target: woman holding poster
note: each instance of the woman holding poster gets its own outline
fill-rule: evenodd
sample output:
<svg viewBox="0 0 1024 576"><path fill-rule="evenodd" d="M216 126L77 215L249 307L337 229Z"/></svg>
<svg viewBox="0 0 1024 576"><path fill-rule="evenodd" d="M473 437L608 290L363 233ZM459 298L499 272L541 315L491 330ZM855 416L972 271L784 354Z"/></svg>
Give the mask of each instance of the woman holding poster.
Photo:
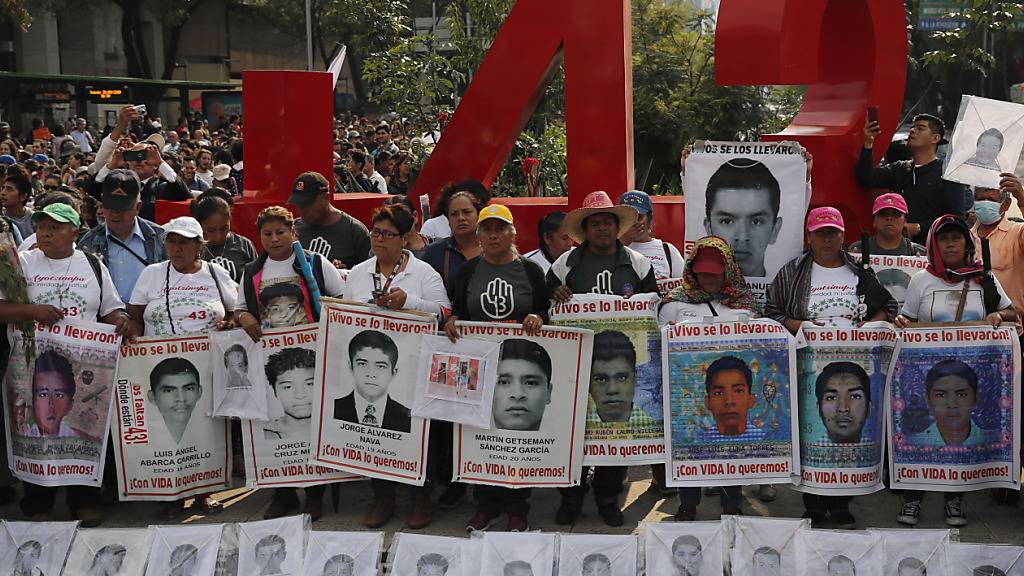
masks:
<svg viewBox="0 0 1024 576"><path fill-rule="evenodd" d="M481 256L466 263L449 290L453 303L453 313L444 324L444 331L453 342L462 336L455 324L457 320L522 323L524 331L530 335L536 335L547 320L550 297L543 272L538 264L521 256L515 248L516 233L511 212L504 205L494 204L483 209L478 216L478 235L481 245ZM547 404L533 401L544 395L542 389L546 388L549 403L551 361L542 349L524 340L518 340L523 346L512 345L499 363L499 374L493 398L494 424L499 428L526 430L539 428L542 410L534 410L534 404ZM477 511L467 524L467 531L483 530L495 522L503 512L508 514L508 531L527 531L530 488L516 489L479 485L475 489ZM536 395L531 389L542 390Z"/></svg>
<svg viewBox="0 0 1024 576"><path fill-rule="evenodd" d="M343 295L344 299L370 303L392 310L416 310L434 314L442 320L450 309L450 303L440 275L426 263L418 259L408 250L403 249L404 239L413 228L414 220L408 209L401 205L390 205L377 209L373 214L370 233L373 256L352 268ZM364 521L367 528L379 528L388 522L395 512L397 482L375 478L371 480L374 496L373 504ZM407 519L408 528L419 529L426 527L433 520L430 497L433 486L429 481L416 489L412 510Z"/></svg>
<svg viewBox="0 0 1024 576"><path fill-rule="evenodd" d="M672 290L665 298L659 312L659 324L700 323L711 317L724 321L756 318L760 316L760 307L746 282L729 246L723 239L711 236L700 239L694 245L683 271L683 285ZM680 504L675 516L676 521L695 521L697 507L701 501L701 487L679 487ZM741 515L740 504L742 499L741 486L720 487L720 502L724 514ZM760 491L775 492L769 483L759 486Z"/></svg>
<svg viewBox="0 0 1024 576"><path fill-rule="evenodd" d="M895 321L896 327L905 328L916 322L956 323L983 320L998 328L1003 322L1014 322L1017 317L1010 300L994 275L986 272L982 263L976 260L973 237L967 224L959 216L945 215L935 221L929 231L926 246L929 263L926 269L918 272L911 278L906 301ZM950 418L936 418L935 428L946 444L954 443L955 430L964 429L970 431L970 414L978 397L978 378L967 364L950 360L958 364L936 364L926 380L927 404L937 406L950 391L945 389L952 383L968 385L955 396L965 398L960 409L945 408ZM903 490L904 505L896 520L905 525L916 525L924 492ZM947 525L956 526L967 525L967 519L962 510L960 493L945 492L945 513Z"/></svg>
<svg viewBox="0 0 1024 576"><path fill-rule="evenodd" d="M847 327L878 320L892 321L898 309L897 302L879 282L870 268L859 266L843 248L845 228L842 215L834 207L818 207L809 212L806 224L810 249L783 267L769 287L765 316L784 324L791 333L796 334L805 321L821 326ZM848 507L851 496L823 496L804 493L805 517L810 517L814 526L822 525L828 515L839 528L852 528L856 522Z"/></svg>
<svg viewBox="0 0 1024 576"><path fill-rule="evenodd" d="M46 326L62 321L98 321L116 326L117 335L132 339L140 333L139 327L126 313L106 266L95 257L74 248L81 217L73 208L65 204L51 204L33 213L31 218L36 227L37 248L19 254L21 268L27 285L28 303L18 304L9 302L0 290L0 319L6 322L30 320ZM67 486L68 506L84 527L98 526L102 521L100 489L83 486ZM25 480L21 510L33 520L47 519L53 508L57 488L40 486ZM62 417L74 409L75 382L72 377L64 395L66 402L62 408L57 395L51 400L46 396L49 405L48 418L53 419L56 411ZM106 438L106 419L87 430L90 436ZM37 406L37 393L26 391L36 415L41 413ZM43 384L42 378L33 378L32 387L38 391ZM42 421L36 420L41 435L48 435ZM5 397L13 406L14 402L9 395L12 391L8 388ZM49 380L53 383L67 381L58 378Z"/></svg>

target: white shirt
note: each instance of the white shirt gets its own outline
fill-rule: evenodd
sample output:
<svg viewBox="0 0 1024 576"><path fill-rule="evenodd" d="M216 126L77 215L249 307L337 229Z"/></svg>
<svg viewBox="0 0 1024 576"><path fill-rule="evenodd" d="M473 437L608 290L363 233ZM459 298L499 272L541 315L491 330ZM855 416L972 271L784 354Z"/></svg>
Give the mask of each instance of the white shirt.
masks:
<svg viewBox="0 0 1024 576"><path fill-rule="evenodd" d="M368 177L369 181L377 188L375 190L371 190L371 192L388 193L388 188L386 179L378 172L376 170Z"/></svg>
<svg viewBox="0 0 1024 576"><path fill-rule="evenodd" d="M268 258L263 268L260 284L261 290L271 285L284 282L298 284L298 277L293 268L295 257L294 252L286 260L278 261ZM323 296L338 296L344 293L346 283L340 272L320 255L314 253L312 257L321 259L325 285L321 287ZM244 287L239 285L237 303L235 307L235 311L247 310ZM287 326L305 323L304 319L296 324L283 324L279 326Z"/></svg>
<svg viewBox="0 0 1024 576"><path fill-rule="evenodd" d="M198 272L191 274L182 274L166 261L147 266L141 273L130 297L130 304L146 307L143 316L146 336L172 334L169 318L173 318L174 334L205 332L213 329L216 323L224 318L226 310L233 310L237 304L238 286L223 267L203 261ZM215 272L220 288L219 294L213 276Z"/></svg>
<svg viewBox="0 0 1024 576"><path fill-rule="evenodd" d="M212 171L201 172L197 170L195 173L196 177L201 179L205 182L212 187L213 183L213 175Z"/></svg>
<svg viewBox="0 0 1024 576"><path fill-rule="evenodd" d="M387 394L382 395L380 398L371 404L364 399L356 390L353 391L356 414L360 424L365 424L366 411L368 406L372 405L374 409L373 415L375 419L374 427L381 427L388 398Z"/></svg>
<svg viewBox="0 0 1024 576"><path fill-rule="evenodd" d="M857 294L858 278L855 272L845 265L835 268L825 268L813 262L810 291L807 306L810 320L820 322L827 326L845 327L853 326L856 318L859 302Z"/></svg>
<svg viewBox="0 0 1024 576"><path fill-rule="evenodd" d="M542 250L538 248L524 255L525 258L538 264L546 274L550 268L552 263L547 258Z"/></svg>
<svg viewBox="0 0 1024 576"><path fill-rule="evenodd" d="M949 283L936 277L925 270L920 270L912 276L901 312L904 316L916 319L921 322L956 322L956 314L965 282ZM962 316L960 321L970 321L983 320L986 316L983 297L983 289L979 283L971 281ZM1000 310L1010 306L1011 302L998 280L994 278L1000 301L998 306Z"/></svg>
<svg viewBox="0 0 1024 576"><path fill-rule="evenodd" d="M445 238L451 236L451 231L449 221L445 215L441 215L426 220L421 227L420 233L432 239L436 239Z"/></svg>
<svg viewBox="0 0 1024 576"><path fill-rule="evenodd" d="M442 307L450 310L451 305L441 277L430 265L416 258L408 251L403 251L408 262L404 269L397 274L392 281L391 288L400 288L406 292L407 296L404 308L437 314L440 319L443 314ZM347 277L343 298L363 302L371 301L374 287L373 275L377 270L377 258L374 256L352 268ZM391 270L389 270L383 273L382 286Z"/></svg>
<svg viewBox="0 0 1024 576"><path fill-rule="evenodd" d="M657 279L673 278L682 277L685 264L683 257L675 246L655 238L647 242L633 242L628 247L642 254L650 260L654 268ZM667 246L671 261L666 260L665 251Z"/></svg>
<svg viewBox="0 0 1024 576"><path fill-rule="evenodd" d="M100 302L100 285L97 281L96 275L83 252L75 250L69 258L54 260L47 258L41 250L34 249L29 251L19 253L20 262L27 281L29 298L32 303L52 305L63 310L67 319L79 319L89 321L94 321L116 310L124 308L107 269L102 261L98 263L102 277L103 295ZM0 290L0 299L5 299L4 293Z"/></svg>
<svg viewBox="0 0 1024 576"><path fill-rule="evenodd" d="M659 325L663 326L671 322L678 324L691 323L701 323L707 318L713 318L717 321L724 322L754 319L754 315L751 310L730 308L719 302L713 303L714 313L707 303L697 304L671 301L661 306L658 316Z"/></svg>

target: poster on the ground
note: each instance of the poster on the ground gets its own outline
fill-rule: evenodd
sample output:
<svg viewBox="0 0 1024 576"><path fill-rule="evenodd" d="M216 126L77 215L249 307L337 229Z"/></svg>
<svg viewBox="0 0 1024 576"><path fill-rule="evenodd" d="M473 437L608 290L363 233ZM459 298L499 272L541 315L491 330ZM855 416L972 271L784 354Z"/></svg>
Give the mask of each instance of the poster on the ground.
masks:
<svg viewBox="0 0 1024 576"><path fill-rule="evenodd" d="M999 189L1000 173L1015 173L1024 143L1024 105L1016 103L963 94L956 124L950 140L950 149L944 161L943 179L973 186Z"/></svg>
<svg viewBox="0 0 1024 576"><path fill-rule="evenodd" d="M869 264L875 273L877 278L882 285L898 303L902 307L906 299L907 291L911 277L918 272L926 268L928 261L927 257L918 256L870 255ZM854 253L853 258L859 262L862 258Z"/></svg>
<svg viewBox="0 0 1024 576"><path fill-rule="evenodd" d="M263 371L264 361L262 345L252 340L244 330L238 329L227 331L211 331L209 335L211 351L211 363L213 379L213 416L267 421L270 416L268 412L268 399L269 393Z"/></svg>
<svg viewBox="0 0 1024 576"><path fill-rule="evenodd" d="M587 404L584 465L630 465L659 463L664 461L664 436L662 398L661 333L657 321L657 313L660 297L655 294L638 295L628 299L618 296L587 294L574 296L569 302L553 305L551 312L551 324L594 331L593 355L590 363L589 396Z"/></svg>
<svg viewBox="0 0 1024 576"><path fill-rule="evenodd" d="M482 543L480 575L493 575L553 576L556 545L556 534L535 532L481 532Z"/></svg>
<svg viewBox="0 0 1024 576"><path fill-rule="evenodd" d="M879 529L869 528L869 532L876 532L881 536L884 554L884 576L897 576L939 574L947 574L946 559L946 547L950 542L955 541L956 531L948 529Z"/></svg>
<svg viewBox="0 0 1024 576"><path fill-rule="evenodd" d="M301 574L305 576L377 576L380 562L383 539L383 532L355 532L311 531L308 535L304 568ZM414 571L409 572L392 572L396 574L418 574Z"/></svg>
<svg viewBox="0 0 1024 576"><path fill-rule="evenodd" d="M152 526L153 536L145 576L213 576L216 568L223 524L194 524L179 526Z"/></svg>
<svg viewBox="0 0 1024 576"><path fill-rule="evenodd" d="M570 534L560 534L559 539L558 574L574 575L578 574L614 576L636 576L638 572L638 539L636 535Z"/></svg>
<svg viewBox="0 0 1024 576"><path fill-rule="evenodd" d="M728 531L732 533L733 545L730 551L731 572L733 576L783 575L796 574L797 559L795 539L799 532L810 528L810 520L731 516L723 516L723 523L729 523Z"/></svg>
<svg viewBox="0 0 1024 576"><path fill-rule="evenodd" d="M268 329L263 332L261 351L263 378L270 390L272 406L271 410L277 417L267 422L243 420L241 425L246 471L246 485L251 488L301 487L341 481L358 480L360 476L310 462L310 437L313 427L313 407L315 392L316 353L318 330L317 325L303 325L295 327Z"/></svg>
<svg viewBox="0 0 1024 576"><path fill-rule="evenodd" d="M238 523L238 574L259 576L284 575L298 575L302 573L308 533L310 529L310 517L304 514L289 517Z"/></svg>
<svg viewBox="0 0 1024 576"><path fill-rule="evenodd" d="M677 522L645 523L642 528L645 551L646 574L656 574L692 576L710 575L717 576L723 573L725 556L729 546L722 521L702 521L700 522Z"/></svg>
<svg viewBox="0 0 1024 576"><path fill-rule="evenodd" d="M459 322L463 336L501 343L492 408L493 424L489 431L459 424L454 427L454 481L514 488L533 487L562 487L579 485L582 466L587 389L591 372L593 336L590 331L570 328L544 327L538 336L527 336L519 324Z"/></svg>
<svg viewBox="0 0 1024 576"><path fill-rule="evenodd" d="M424 575L433 574L460 576L473 574L480 575L480 571L468 572L465 568L462 558L467 539L463 538L436 536L406 532L395 533L388 555L388 560L390 564L389 573L394 574Z"/></svg>
<svg viewBox="0 0 1024 576"><path fill-rule="evenodd" d="M867 531L802 530L797 532L796 543L797 576L883 576L884 552L881 535Z"/></svg>
<svg viewBox="0 0 1024 576"><path fill-rule="evenodd" d="M983 576L1024 576L1024 547L1007 545L989 544L950 543L946 548L947 570L948 575Z"/></svg>
<svg viewBox="0 0 1024 576"><path fill-rule="evenodd" d="M214 576L236 576L240 573L238 572L239 556L239 525L236 523L227 523L223 525L220 545L217 554Z"/></svg>
<svg viewBox="0 0 1024 576"><path fill-rule="evenodd" d="M898 333L887 323L876 323L859 328L807 327L802 330L801 347L797 350L798 381L800 480L797 490L820 495L862 495L884 489L882 478L883 453L886 439L884 425L886 380Z"/></svg>
<svg viewBox="0 0 1024 576"><path fill-rule="evenodd" d="M725 142L697 141L686 161L684 179L687 205L685 228L685 255L689 253L695 241L706 236L719 236L728 242L751 289L762 298L778 269L803 252L804 224L808 204L806 164L799 144L792 142Z"/></svg>
<svg viewBox="0 0 1024 576"><path fill-rule="evenodd" d="M26 363L24 335L17 329L8 330L11 350L3 387L8 463L14 475L22 480L45 486L74 485L100 486L105 462L107 434L111 413L112 384L117 367L120 340L110 325L79 321L73 323L63 321L48 327L37 325L35 332L35 359Z"/></svg>
<svg viewBox="0 0 1024 576"><path fill-rule="evenodd" d="M211 417L212 405L209 341L206 335L190 336L146 336L123 346L115 386L115 414L111 423L111 433L114 438L118 488L121 500L147 500L170 501L223 489L229 486L231 458L229 419Z"/></svg>
<svg viewBox="0 0 1024 576"><path fill-rule="evenodd" d="M15 522L3 521L2 530L0 537L0 574L16 576L42 576L50 574L60 574L68 554L69 549L75 536L78 522Z"/></svg>
<svg viewBox="0 0 1024 576"><path fill-rule="evenodd" d="M795 341L784 326L770 320L762 319L747 322L703 323L670 325L663 329L663 372L667 378L664 394L665 442L668 450L666 475L669 486L702 486L788 483L799 459L797 420L794 416L797 394L795 383L796 367Z"/></svg>
<svg viewBox="0 0 1024 576"><path fill-rule="evenodd" d="M97 576L142 575L152 543L153 532L148 528L93 528L77 532L61 576Z"/></svg>
<svg viewBox="0 0 1024 576"><path fill-rule="evenodd" d="M987 325L938 328L915 328L904 330L896 349L889 377L889 430L890 484L892 488L952 492L994 488L1020 489L1020 342L1012 325L995 328Z"/></svg>
<svg viewBox="0 0 1024 576"><path fill-rule="evenodd" d="M362 306L330 303L325 304L320 317L313 417L313 463L356 474L414 485L423 485L426 474L429 421L410 415L423 335L435 333L437 326L433 316L396 312Z"/></svg>
<svg viewBox="0 0 1024 576"><path fill-rule="evenodd" d="M491 413L500 343L472 338L459 338L454 344L444 335L425 335L423 339L420 366L415 389L415 397L412 413L416 416L489 429L492 421Z"/></svg>

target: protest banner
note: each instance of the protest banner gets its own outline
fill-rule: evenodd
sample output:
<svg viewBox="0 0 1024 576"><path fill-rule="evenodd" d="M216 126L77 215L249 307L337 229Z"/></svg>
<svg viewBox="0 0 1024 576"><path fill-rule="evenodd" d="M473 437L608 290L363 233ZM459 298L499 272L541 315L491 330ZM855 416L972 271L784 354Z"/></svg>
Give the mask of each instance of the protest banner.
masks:
<svg viewBox="0 0 1024 576"><path fill-rule="evenodd" d="M463 424L484 429L490 429L492 419L491 415L500 343L472 338L459 338L454 344L445 336L425 335L423 339L420 366L415 389L415 398L412 412L415 416Z"/></svg>
<svg viewBox="0 0 1024 576"><path fill-rule="evenodd" d="M554 305L551 310L551 324L594 331L593 356L590 365L589 398L587 405L583 465L629 465L659 463L664 461L664 435L662 402L661 333L657 321L657 311L660 298L657 294L638 295L628 299L617 296L585 294L575 296L568 302Z"/></svg>
<svg viewBox="0 0 1024 576"><path fill-rule="evenodd" d="M448 574L461 575L480 574L478 565L475 571L467 570L463 557L464 550L469 540L462 538L435 536L405 532L396 532L387 555L390 565L389 574Z"/></svg>
<svg viewBox="0 0 1024 576"><path fill-rule="evenodd" d="M303 325L294 327L264 330L261 342L264 378L271 395L271 412L277 417L268 422L244 420L241 427L246 468L246 486L252 488L285 487L301 487L341 481L359 480L361 476L314 464L310 460L310 437L313 427L313 405L315 393L316 353L318 330L317 325Z"/></svg>
<svg viewBox="0 0 1024 576"><path fill-rule="evenodd" d="M987 325L914 328L902 331L890 372L887 416L889 429L890 488L952 492L994 488L1019 489L1020 475L1020 354L1019 341L1012 325L995 328Z"/></svg>
<svg viewBox="0 0 1024 576"><path fill-rule="evenodd" d="M987 544L950 543L945 549L948 575L983 576L1024 576L1024 547L1007 545Z"/></svg>
<svg viewBox="0 0 1024 576"><path fill-rule="evenodd" d="M752 290L762 300L769 284L781 267L803 252L804 222L809 201L806 167L799 144L791 142L725 142L697 141L686 161L684 178L687 207L685 218L685 254L689 254L694 242L705 236L719 236L728 242Z"/></svg>
<svg viewBox="0 0 1024 576"><path fill-rule="evenodd" d="M148 528L122 528L108 529L94 528L77 532L70 550L61 576L74 576L139 575L143 573L152 543L153 532Z"/></svg>
<svg viewBox="0 0 1024 576"><path fill-rule="evenodd" d="M242 523L238 523L238 575L297 575L302 573L307 537L310 530L310 517L306 514L287 517Z"/></svg>
<svg viewBox="0 0 1024 576"><path fill-rule="evenodd" d="M800 477L796 490L821 495L856 495L867 494L883 489L882 465L885 442L884 419L886 390L885 385L897 335L889 323L873 323L860 328L806 327L802 329L801 347L797 351Z"/></svg>
<svg viewBox="0 0 1024 576"><path fill-rule="evenodd" d="M2 534L0 538L0 574L9 574L13 576L42 576L50 574L60 574L68 554L69 549L75 536L78 522L15 522L3 521Z"/></svg>
<svg viewBox="0 0 1024 576"><path fill-rule="evenodd" d="M881 536L877 533L861 531L800 530L796 534L795 542L796 576L844 576L848 575L863 576L883 576L884 552Z"/></svg>
<svg viewBox="0 0 1024 576"><path fill-rule="evenodd" d="M553 576L556 545L556 535L551 533L527 532L484 532L481 538L482 546L480 574L498 574L544 576Z"/></svg>
<svg viewBox="0 0 1024 576"><path fill-rule="evenodd" d="M223 524L207 524L205 525L170 526L153 526L154 533L146 569L145 576L208 576L214 574L217 563Z"/></svg>
<svg viewBox="0 0 1024 576"><path fill-rule="evenodd" d="M209 333L211 356L213 391L213 416L267 421L269 417L268 410L268 399L270 395L263 372L264 362L263 350L259 343L253 341L243 329L226 331L213 331Z"/></svg>
<svg viewBox="0 0 1024 576"><path fill-rule="evenodd" d="M728 543L722 521L703 521L699 522L643 523L642 531L644 539L646 570L646 574L685 575L695 576L706 575L718 576L723 573L725 556L728 549Z"/></svg>
<svg viewBox="0 0 1024 576"><path fill-rule="evenodd" d="M206 335L191 336L160 336L140 338L122 347L115 388L116 415L111 424L111 433L118 445L115 449L120 499L170 501L223 489L229 485L231 457L229 420L210 416L212 405L209 341Z"/></svg>
<svg viewBox="0 0 1024 576"><path fill-rule="evenodd" d="M412 416L409 407L412 403L423 336L436 332L436 319L432 316L417 315L361 306L326 302L320 317L316 380L314 385L313 462L347 472L414 485L423 485L425 478L429 429L429 421Z"/></svg>
<svg viewBox="0 0 1024 576"><path fill-rule="evenodd" d="M378 576L383 540L383 532L355 532L309 531L303 574L305 576L343 575L356 576ZM401 572L392 572L396 574L416 574L414 567L413 571ZM396 532L395 539L400 536Z"/></svg>
<svg viewBox="0 0 1024 576"><path fill-rule="evenodd" d="M762 319L748 322L736 322L670 325L663 329L663 372L668 379L664 391L665 442L667 447L667 481L669 486L705 486L763 484L789 482L799 458L798 429L794 416L797 394L795 385L796 361L794 340L785 327L771 320Z"/></svg>
<svg viewBox="0 0 1024 576"><path fill-rule="evenodd" d="M602 574L608 576L636 576L638 572L638 539L636 535L567 534L559 534L558 574Z"/></svg>
<svg viewBox="0 0 1024 576"><path fill-rule="evenodd" d="M528 336L517 324L458 322L463 336L502 343L497 369L498 375L492 407L493 427L485 430L459 424L454 426L454 481L510 487L565 487L579 484L582 465L587 386L590 378L593 335L590 331L567 328L544 327L538 336Z"/></svg>
<svg viewBox="0 0 1024 576"><path fill-rule="evenodd" d="M730 550L730 558L731 574L735 576L787 575L796 573L797 558L795 540L798 533L811 527L808 519L793 519L722 516L727 533L732 536L732 546Z"/></svg>
<svg viewBox="0 0 1024 576"><path fill-rule="evenodd" d="M905 576L909 574L947 574L946 547L957 533L955 530L923 529L879 529L869 528L868 531L877 533L882 539L883 553L883 572L885 576Z"/></svg>
<svg viewBox="0 0 1024 576"><path fill-rule="evenodd" d="M925 269L928 264L927 257L910 256L870 255L869 264L875 273L877 278L882 285L898 303L902 307L906 299L906 295L911 277L919 271ZM859 254L851 254L858 263L862 258Z"/></svg>
<svg viewBox="0 0 1024 576"><path fill-rule="evenodd" d="M100 486L106 453L107 431L111 415L111 387L117 367L120 338L110 325L79 321L73 323L63 321L48 327L37 325L35 333L35 359L31 362L26 361L24 335L17 329L8 330L11 351L3 388L8 464L15 476L24 481L46 486L73 485Z"/></svg>
<svg viewBox="0 0 1024 576"><path fill-rule="evenodd" d="M657 281L659 294L666 295L672 290L683 285L685 279L680 277L681 278L672 278L658 279Z"/></svg>
<svg viewBox="0 0 1024 576"><path fill-rule="evenodd" d="M999 189L1000 173L1015 173L1024 143L1024 105L1016 103L963 94L955 127L950 140L950 149L944 161L943 179L973 186Z"/></svg>

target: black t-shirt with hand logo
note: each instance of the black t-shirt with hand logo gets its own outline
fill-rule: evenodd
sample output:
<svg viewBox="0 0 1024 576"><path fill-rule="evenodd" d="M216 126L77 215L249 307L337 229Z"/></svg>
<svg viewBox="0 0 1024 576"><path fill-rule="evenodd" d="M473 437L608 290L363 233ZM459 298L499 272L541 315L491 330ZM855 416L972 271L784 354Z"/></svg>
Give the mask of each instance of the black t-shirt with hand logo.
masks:
<svg viewBox="0 0 1024 576"><path fill-rule="evenodd" d="M371 248L368 230L364 225L347 214L342 213L339 220L332 225L326 226L311 225L304 222L301 218L295 221L295 226L300 242L305 249L321 255L330 263L339 260L344 263L347 269L351 269L369 257Z"/></svg>
<svg viewBox="0 0 1024 576"><path fill-rule="evenodd" d="M533 312L533 290L528 278L523 260L519 259L505 265L494 265L481 258L468 286L466 305L470 313L470 319L477 321L510 321L521 323L527 315Z"/></svg>

